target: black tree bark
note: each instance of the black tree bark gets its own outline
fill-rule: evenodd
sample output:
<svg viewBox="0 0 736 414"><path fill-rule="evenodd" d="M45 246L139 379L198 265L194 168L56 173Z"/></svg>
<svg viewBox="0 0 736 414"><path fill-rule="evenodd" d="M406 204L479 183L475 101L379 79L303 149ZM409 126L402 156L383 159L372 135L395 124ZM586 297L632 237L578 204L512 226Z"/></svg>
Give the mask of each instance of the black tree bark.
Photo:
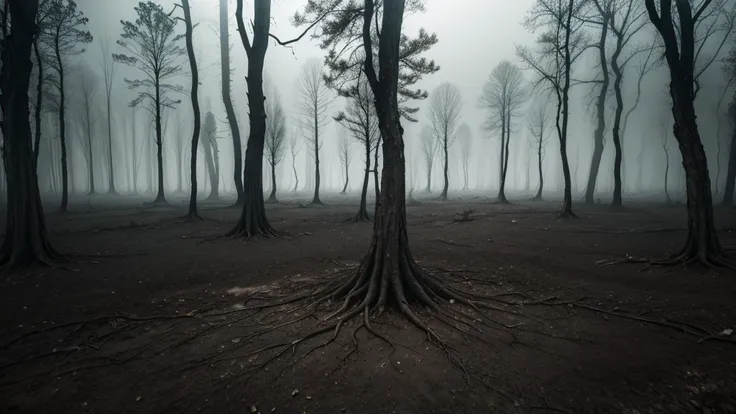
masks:
<svg viewBox="0 0 736 414"><path fill-rule="evenodd" d="M38 263L46 264L61 258L48 241L38 184L33 151L29 109L28 92L32 68L31 53L36 26L36 17L38 10L38 0L7 0L12 23L10 31L3 39L2 56L2 68L0 72L0 104L2 108L2 130L4 138L4 159L8 186L7 191L6 226L2 244L0 248L0 265L6 269Z"/></svg>
<svg viewBox="0 0 736 414"><path fill-rule="evenodd" d="M191 184L190 189L190 198L187 216L187 220L201 220L197 208L197 157L201 124L201 116L198 98L199 75L196 57L193 47L193 30L189 0L182 0L182 6L186 30L185 39L191 74L191 90L190 94L194 121L191 146L190 173ZM181 175L179 171L177 175Z"/></svg>
<svg viewBox="0 0 736 414"><path fill-rule="evenodd" d="M606 45L608 30L608 13L603 13L603 17L600 40L598 45L600 70L602 74L599 95L597 99L597 126L594 135L594 147L586 190L585 197L585 204L595 204L594 197L597 179L604 148L604 134L606 126L605 113L605 109L606 100L610 79L608 69L608 60L606 54Z"/></svg>
<svg viewBox="0 0 736 414"><path fill-rule="evenodd" d="M36 61L37 71L36 107L34 112L35 128L35 133L33 151L33 159L36 170L39 156L42 130L41 126L42 122L43 94L44 69L38 45L38 32L34 39L33 48Z"/></svg>
<svg viewBox="0 0 736 414"><path fill-rule="evenodd" d="M242 152L241 138L238 124L231 97L230 60L229 48L228 9L228 0L220 0L220 30L221 64L222 94L233 142L234 163L233 171L233 175L237 196L234 206L242 206L243 200Z"/></svg>
<svg viewBox="0 0 736 414"><path fill-rule="evenodd" d="M68 168L67 159L65 114L66 110L65 105L65 87L63 63L60 50L59 37L55 36L54 50L56 59L58 79L59 95L59 131L61 151L61 164L62 186L62 195L60 209L61 212L66 212L68 203Z"/></svg>

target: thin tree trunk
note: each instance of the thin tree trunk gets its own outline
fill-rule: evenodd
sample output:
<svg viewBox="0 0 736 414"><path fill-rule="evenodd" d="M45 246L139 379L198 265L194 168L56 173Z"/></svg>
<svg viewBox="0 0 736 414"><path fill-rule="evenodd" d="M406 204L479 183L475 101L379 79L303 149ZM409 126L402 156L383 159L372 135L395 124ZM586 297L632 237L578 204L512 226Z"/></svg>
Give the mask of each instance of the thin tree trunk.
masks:
<svg viewBox="0 0 736 414"><path fill-rule="evenodd" d="M604 18L602 23L601 36L598 44L600 69L603 77L599 94L597 101L597 126L594 135L594 149L591 161L585 196L585 204L595 204L594 197L597 179L604 148L604 134L606 126L605 113L605 104L610 80L608 68L608 60L606 54L606 43L608 31L608 13L604 13Z"/></svg>
<svg viewBox="0 0 736 414"><path fill-rule="evenodd" d="M209 132L207 131L202 131L203 136L201 142L204 152L205 160L208 173L211 191L207 199L210 200L219 200L217 176L217 169L215 165L214 155L212 149L212 142L211 144L212 137L208 136Z"/></svg>
<svg viewBox="0 0 736 414"><path fill-rule="evenodd" d="M669 153L666 147L666 144L663 144L663 148L665 155L666 165L664 175L664 190L666 197L666 203L671 205L672 201L672 200L668 191L668 184L669 166L670 168L669 159Z"/></svg>
<svg viewBox="0 0 736 414"><path fill-rule="evenodd" d="M370 219L367 210L367 194L371 168L370 164L371 146L369 138L369 132L365 130L365 163L364 178L361 193L361 197L358 212L354 220L357 222L369 221Z"/></svg>
<svg viewBox="0 0 736 414"><path fill-rule="evenodd" d="M89 194L91 195L95 193L94 170L94 162L92 144L92 136L91 119L90 108L88 100L89 97L85 96L86 126L88 157L89 161L88 170L88 177L90 185Z"/></svg>
<svg viewBox="0 0 736 414"><path fill-rule="evenodd" d="M186 28L185 39L191 74L191 92L190 94L194 120L191 144L190 175L191 180L189 204L187 218L189 220L201 220L197 208L197 156L201 123L201 115L198 98L199 75L195 52L193 46L193 30L191 16L191 11L189 5L189 0L182 0L182 6ZM181 176L181 171L178 171L176 175ZM181 152L177 147L177 152ZM177 134L177 140L179 139Z"/></svg>
<svg viewBox="0 0 736 414"><path fill-rule="evenodd" d="M538 155L538 161L539 183L539 187L536 196L533 198L536 200L542 200L542 195L544 183L543 172L543 168L542 149L544 129L543 126L540 130L540 134L537 151Z"/></svg>
<svg viewBox="0 0 736 414"><path fill-rule="evenodd" d="M113 195L117 194L115 186L114 173L113 151L112 149L113 145L112 136L112 125L111 102L111 92L110 87L106 87L106 109L107 113L108 145L108 162L109 166L108 187L108 194Z"/></svg>
<svg viewBox="0 0 736 414"><path fill-rule="evenodd" d="M379 173L378 164L379 154L379 150L382 146L382 135L378 140L376 144L376 148L374 152L374 166L373 170L374 178L374 185L376 204L377 204L380 196L381 190L379 183Z"/></svg>
<svg viewBox="0 0 736 414"><path fill-rule="evenodd" d="M293 154L292 159L292 166L295 179L295 184L293 190L294 194L295 193L298 191L298 187L299 181L297 172L295 164L296 155L295 157Z"/></svg>
<svg viewBox="0 0 736 414"><path fill-rule="evenodd" d="M312 204L322 204L319 194L320 188L320 171L319 148L319 121L315 113L313 123L314 121L315 128L314 139L315 179L314 195L313 197Z"/></svg>
<svg viewBox="0 0 736 414"><path fill-rule="evenodd" d="M155 91L155 115L156 137L156 150L158 174L158 191L154 203L160 203L164 204L166 203L164 191L164 176L163 161L162 140L161 107L160 84L159 85L158 73L156 76Z"/></svg>
<svg viewBox="0 0 736 414"><path fill-rule="evenodd" d="M241 137L239 128L231 97L230 61L228 17L228 0L220 0L219 4L220 8L220 36L221 64L222 94L233 142L233 152L234 156L233 175L237 196L234 206L241 206L243 203L243 177L241 173L242 169L242 152Z"/></svg>
<svg viewBox="0 0 736 414"><path fill-rule="evenodd" d="M349 165L346 159L345 166L345 181L344 186L341 192L341 194L345 194L346 193L349 182Z"/></svg>
<svg viewBox="0 0 736 414"><path fill-rule="evenodd" d="M272 203L278 203L276 196L277 189L276 180L276 160L272 157L269 161L271 173L271 191L267 202Z"/></svg>
<svg viewBox="0 0 736 414"><path fill-rule="evenodd" d="M728 167L723 197L721 204L725 206L732 206L734 198L734 186L736 182L736 128L735 126L732 136L730 147Z"/></svg>
<svg viewBox="0 0 736 414"><path fill-rule="evenodd" d="M67 160L65 112L65 92L64 73L60 51L58 35L55 39L55 53L58 67L57 67L59 86L59 112L61 156L62 193L60 209L61 212L66 212L68 203L68 186L69 182L68 177L68 169Z"/></svg>
<svg viewBox="0 0 736 414"><path fill-rule="evenodd" d="M439 197L439 199L443 201L447 200L447 195L449 186L448 173L449 165L448 142L449 137L448 136L448 131L444 131L443 144L444 165L443 166L443 178L444 180L443 189Z"/></svg>
<svg viewBox="0 0 736 414"><path fill-rule="evenodd" d="M503 204L507 204L508 202L505 193L505 172L506 170L505 165L507 158L506 153L508 146L506 140L506 131L507 127L506 122L507 120L505 112L502 115L500 153L499 163L500 167L499 172L499 191L497 197L497 202Z"/></svg>

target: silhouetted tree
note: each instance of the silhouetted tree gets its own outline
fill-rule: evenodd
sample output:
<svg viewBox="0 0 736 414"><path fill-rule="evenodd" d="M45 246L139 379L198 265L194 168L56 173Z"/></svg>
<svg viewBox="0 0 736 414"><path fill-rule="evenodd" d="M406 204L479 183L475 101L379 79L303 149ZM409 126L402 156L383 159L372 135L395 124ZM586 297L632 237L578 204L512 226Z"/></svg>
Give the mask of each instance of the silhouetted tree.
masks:
<svg viewBox="0 0 736 414"><path fill-rule="evenodd" d="M278 202L276 195L277 190L276 175L276 167L283 159L285 151L285 143L286 123L285 114L281 102L280 94L274 85L269 85L267 98L265 107L266 117L266 131L265 154L271 168L271 192L267 202L274 203Z"/></svg>
<svg viewBox="0 0 736 414"><path fill-rule="evenodd" d="M523 47L517 48L517 54L524 63L539 75L538 85L546 83L557 99L556 126L559 142L565 189L562 209L557 217L564 218L576 217L572 210L572 184L567 151L567 144L569 117L569 94L571 86L571 73L575 62L585 50L585 39L582 29L584 23L572 17L577 14L582 3L571 0L537 0L524 24L531 30L535 31L541 28L548 28L537 40L539 49L535 52Z"/></svg>
<svg viewBox="0 0 736 414"><path fill-rule="evenodd" d="M363 145L365 159L364 176L358 212L354 221L361 222L370 220L367 210L367 192L371 169L371 152L377 144L380 132L377 123L377 118L372 91L366 78L362 76L346 94L349 100L346 110L338 113L334 118L352 133L353 137Z"/></svg>
<svg viewBox="0 0 736 414"><path fill-rule="evenodd" d="M78 136L87 164L89 188L89 195L95 194L94 158L93 153L93 125L96 121L94 114L95 110L95 97L98 81L97 77L86 65L82 64L77 68L78 73L72 84L78 91L76 107L79 125L83 132Z"/></svg>
<svg viewBox="0 0 736 414"><path fill-rule="evenodd" d="M488 110L488 122L485 126L487 130L500 133L501 140L500 144L499 173L499 190L497 201L504 204L508 203L505 193L505 185L508 168L509 152L509 144L511 136L512 122L524 104L528 96L525 86L522 72L516 65L504 60L494 68L489 78L485 83L479 100L481 107Z"/></svg>
<svg viewBox="0 0 736 414"><path fill-rule="evenodd" d="M534 149L537 153L539 181L539 187L534 199L541 201L543 192L544 182L543 170L542 166L544 155L544 148L546 145L547 140L546 132L548 128L549 120L549 99L539 98L534 105L532 110L529 115L528 122L528 129L533 138L532 142Z"/></svg>
<svg viewBox="0 0 736 414"><path fill-rule="evenodd" d="M102 52L101 63L105 92L105 102L107 126L107 139L108 165L109 169L108 174L108 194L113 195L117 194L115 186L113 153L112 116L111 106L113 87L117 68L111 54L109 46L110 41L107 36L100 42L101 54Z"/></svg>
<svg viewBox="0 0 736 414"><path fill-rule="evenodd" d="M0 108L2 112L2 121L0 125L3 136L2 150L7 183L6 213L6 225L0 250L0 265L4 269L26 266L35 263L47 264L61 258L48 241L33 155L29 105L29 90L32 67L31 54L33 48L39 4L38 0L6 0L3 20L0 77Z"/></svg>
<svg viewBox="0 0 736 414"><path fill-rule="evenodd" d="M348 136L347 130L341 129L338 140L338 156L342 167L344 171L344 185L341 194L346 194L349 183L349 168L350 162L352 158L352 149L351 142Z"/></svg>
<svg viewBox="0 0 736 414"><path fill-rule="evenodd" d="M456 134L460 144L460 155L464 181L463 190L468 190L469 163L472 146L472 133L469 126L465 123L462 123L458 128Z"/></svg>
<svg viewBox="0 0 736 414"><path fill-rule="evenodd" d="M687 263L698 262L714 266L726 266L736 271L735 266L725 258L715 230L709 175L706 155L698 131L694 103L697 90L696 73L696 27L700 19L711 11L712 2L707 0L694 9L688 0L662 0L645 0L649 18L659 34L664 44L666 61L671 74L670 89L674 122L674 135L679 145L686 176L688 223L688 237L684 247L666 262L671 263Z"/></svg>
<svg viewBox="0 0 736 414"><path fill-rule="evenodd" d="M234 173L233 177L235 185L237 197L234 206L243 206L242 148L240 131L231 96L230 49L228 19L228 0L220 0L219 5L220 9L219 22L220 48L221 56L221 78L222 96L232 137L234 161L233 168Z"/></svg>
<svg viewBox="0 0 736 414"><path fill-rule="evenodd" d="M432 129L425 125L422 129L420 136L421 142L422 156L425 162L427 174L426 186L425 190L427 193L431 193L431 182L433 166L434 161L439 142L433 135Z"/></svg>
<svg viewBox="0 0 736 414"><path fill-rule="evenodd" d="M135 22L121 21L123 30L117 44L126 50L127 54L113 54L113 60L138 69L143 73L143 79L125 80L129 89L138 91L138 95L129 106L137 106L145 102L149 104L146 109L154 116L157 152L158 174L158 191L154 203L166 203L164 189L162 112L164 108L172 108L181 101L172 99L168 96L168 92L182 92L182 86L165 83L170 79L180 74L182 69L180 57L187 52L179 46L180 41L185 35L176 33L176 20L167 14L162 7L150 1L140 3L134 9L138 16Z"/></svg>
<svg viewBox="0 0 736 414"><path fill-rule="evenodd" d="M296 135L292 135L290 139L290 151L292 158L292 167L294 175L295 182L294 187L292 191L297 193L299 181L298 175L296 169L296 158L300 150L299 141Z"/></svg>
<svg viewBox="0 0 736 414"><path fill-rule="evenodd" d="M457 87L450 83L443 83L435 89L430 100L429 113L430 124L435 138L439 141L439 145L443 152L443 176L444 180L443 189L439 197L442 201L446 200L449 184L448 176L449 160L448 150L454 142L456 130L460 117L460 111L462 107L462 99L459 91Z"/></svg>
<svg viewBox="0 0 736 414"><path fill-rule="evenodd" d="M216 140L217 138L217 126L215 118L212 112L208 111L205 116L204 123L200 131L200 142L204 151L204 155L210 183L210 193L207 199L213 201L219 200L219 151Z"/></svg>
<svg viewBox="0 0 736 414"><path fill-rule="evenodd" d="M71 55L82 53L86 50L78 45L92 42L93 38L89 31L83 30L88 21L83 12L77 9L77 4L72 0L48 0L48 14L42 27L53 49L54 59L50 59L50 65L56 72L56 79L58 83L59 101L59 113L61 156L62 194L60 210L66 212L68 201L68 174L66 136L66 102L64 58Z"/></svg>
<svg viewBox="0 0 736 414"><path fill-rule="evenodd" d="M312 60L304 65L300 76L298 89L300 96L299 110L306 133L305 137L309 143L310 150L315 162L315 186L312 204L322 204L319 194L320 190L320 162L319 153L322 146L321 138L322 129L327 121L328 106L332 98L331 94L322 74L322 65L316 60Z"/></svg>

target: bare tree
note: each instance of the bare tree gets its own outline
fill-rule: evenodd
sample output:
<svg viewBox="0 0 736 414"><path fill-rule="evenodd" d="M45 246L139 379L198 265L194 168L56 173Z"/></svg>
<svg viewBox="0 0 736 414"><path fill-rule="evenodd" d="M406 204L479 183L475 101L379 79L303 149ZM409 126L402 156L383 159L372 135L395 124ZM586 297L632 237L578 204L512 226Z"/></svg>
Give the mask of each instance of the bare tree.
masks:
<svg viewBox="0 0 736 414"><path fill-rule="evenodd" d="M688 238L683 248L666 262L671 263L686 263L699 262L714 266L723 266L736 270L735 266L725 258L715 229L707 158L699 135L694 102L697 90L696 73L696 28L700 19L710 13L714 3L710 0L705 0L694 8L688 0L675 0L674 6L672 0L645 0L649 18L659 34L664 44L666 61L671 73L670 91L674 124L673 130L681 153L686 176L688 223Z"/></svg>
<svg viewBox="0 0 736 414"><path fill-rule="evenodd" d="M371 170L371 153L377 145L380 132L378 127L373 95L370 85L365 77L361 77L353 86L343 94L349 99L347 109L339 113L333 118L351 132L353 138L360 142L364 150L365 161L364 174L358 213L354 219L357 223L370 220L367 210L367 193ZM436 141L432 139L433 146Z"/></svg>
<svg viewBox="0 0 736 414"><path fill-rule="evenodd" d="M549 99L539 98L534 105L532 110L529 115L528 121L528 129L533 138L532 143L537 155L538 164L539 184L538 190L533 200L542 200L542 196L544 184L543 168L542 167L544 155L544 148L547 142L547 137L546 133L550 123L549 104Z"/></svg>
<svg viewBox="0 0 736 414"><path fill-rule="evenodd" d="M429 114L428 114L434 137L439 141L439 145L443 153L443 158L444 162L443 169L444 184L439 199L443 201L447 199L447 195L449 183L448 178L449 158L448 151L454 142L456 130L460 117L460 111L462 107L462 99L458 88L454 85L450 83L443 83L434 90L430 99Z"/></svg>
<svg viewBox="0 0 736 414"><path fill-rule="evenodd" d="M571 74L574 64L586 48L586 39L582 30L584 23L573 17L582 5L574 0L537 0L524 24L533 32L541 28L549 27L538 39L538 50L534 52L524 47L517 47L517 54L522 61L539 76L535 86L546 84L557 99L556 126L559 143L565 188L562 211L557 216L563 218L576 217L572 210L572 185L567 150L567 142L569 118L569 94L571 86Z"/></svg>
<svg viewBox="0 0 736 414"><path fill-rule="evenodd" d="M215 118L211 111L207 111L204 122L200 132L200 142L204 152L205 161L208 173L210 186L210 193L206 200L215 201L219 200L219 151L217 143L217 134L218 130Z"/></svg>
<svg viewBox="0 0 736 414"><path fill-rule="evenodd" d="M472 146L472 133L469 126L465 123L462 123L458 128L456 134L460 144L460 154L463 176L463 191L468 189L469 163Z"/></svg>
<svg viewBox="0 0 736 414"><path fill-rule="evenodd" d="M32 68L31 53L33 48L39 1L35 0L6 0L2 42L0 78L0 109L3 113L1 126L3 137L2 147L4 164L8 186L5 212L6 216L6 225L0 250L0 265L4 269L26 266L36 263L46 264L61 258L48 240L33 154L28 93Z"/></svg>
<svg viewBox="0 0 736 414"><path fill-rule="evenodd" d="M302 118L303 126L306 133L305 137L309 143L310 150L315 162L315 186L312 204L322 204L319 196L320 186L320 162L319 153L322 146L321 138L322 129L327 121L328 106L332 99L330 91L323 78L322 71L322 64L317 60L311 60L304 65L299 80L298 90L301 100L299 104L299 111Z"/></svg>
<svg viewBox="0 0 736 414"><path fill-rule="evenodd" d="M102 54L101 63L105 92L105 102L107 126L107 130L108 174L108 194L112 195L117 194L115 186L113 152L112 123L112 116L111 105L113 86L116 75L116 65L109 48L110 40L108 36L105 36L100 43L101 52Z"/></svg>
<svg viewBox="0 0 736 414"><path fill-rule="evenodd" d="M425 192L431 193L431 182L433 166L439 142L434 136L431 128L425 125L422 129L420 137L421 141L422 156L425 162L427 175L426 186Z"/></svg>
<svg viewBox="0 0 736 414"><path fill-rule="evenodd" d="M516 65L504 60L497 65L484 85L479 101L481 107L488 110L488 117L485 129L500 134L499 190L497 201L504 204L508 203L505 193L505 186L508 167L509 153L509 144L511 137L512 122L526 101L528 96L522 72Z"/></svg>
<svg viewBox="0 0 736 414"><path fill-rule="evenodd" d="M80 43L90 43L93 39L89 31L83 29L87 24L88 20L82 11L77 9L76 3L72 0L48 0L48 14L46 18L46 23L42 26L46 32L45 34L53 46L54 59L50 59L50 65L56 72L56 79L58 83L59 101L59 112L61 155L62 183L62 194L60 210L66 212L68 201L68 187L69 183L68 174L66 138L66 99L64 61L67 56L83 53L85 49L79 47Z"/></svg>
<svg viewBox="0 0 736 414"><path fill-rule="evenodd" d="M668 186L668 180L670 165L669 147L670 135L671 117L666 114L662 117L661 128L661 145L664 153L665 159L664 184L664 190L666 198L666 203L671 205L672 201L669 193Z"/></svg>
<svg viewBox="0 0 736 414"><path fill-rule="evenodd" d="M270 195L267 202L274 203L278 202L276 195L277 190L276 177L276 167L282 161L286 149L285 144L286 122L285 114L282 106L279 92L275 86L269 84L265 110L266 112L266 131L265 154L270 165L272 186Z"/></svg>
<svg viewBox="0 0 736 414"><path fill-rule="evenodd" d="M123 30L117 44L127 51L127 54L113 54L113 60L138 69L143 73L143 79L125 80L129 89L138 91L138 95L129 105L135 107L147 101L146 109L154 116L156 138L158 173L158 192L154 203L166 203L164 189L162 110L166 108L172 108L181 101L172 99L168 96L168 92L182 92L182 86L165 83L182 72L181 57L187 52L179 46L180 41L185 35L175 34L177 21L168 15L162 7L150 1L140 3L134 9L138 15L135 22L121 21Z"/></svg>
<svg viewBox="0 0 736 414"><path fill-rule="evenodd" d="M341 128L341 130L338 135L339 135L338 142L338 155L341 165L344 170L344 176L345 182L341 194L345 194L347 190L349 183L349 167L352 157L352 143L349 139L347 129Z"/></svg>
<svg viewBox="0 0 736 414"><path fill-rule="evenodd" d="M89 69L85 64L81 64L77 69L77 74L72 80L72 84L78 91L76 106L79 126L84 133L78 136L87 165L87 174L89 185L89 195L95 194L94 158L93 153L93 126L96 122L95 111L95 96L98 84L98 79L94 72Z"/></svg>

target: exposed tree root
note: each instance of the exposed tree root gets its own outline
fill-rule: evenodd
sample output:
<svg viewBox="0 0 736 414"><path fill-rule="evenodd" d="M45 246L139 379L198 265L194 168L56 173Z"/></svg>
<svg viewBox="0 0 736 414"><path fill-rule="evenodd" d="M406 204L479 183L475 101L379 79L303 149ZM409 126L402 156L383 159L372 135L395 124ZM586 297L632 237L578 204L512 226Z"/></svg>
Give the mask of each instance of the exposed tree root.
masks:
<svg viewBox="0 0 736 414"><path fill-rule="evenodd" d="M693 237L689 236L685 246L677 253L663 259L657 259L639 258L630 256L620 259L603 260L596 263L601 266L608 266L629 263L645 264L647 268L653 266L685 266L702 265L715 270L736 273L736 263L727 258L723 253L719 245L715 245L699 246L694 241Z"/></svg>
<svg viewBox="0 0 736 414"><path fill-rule="evenodd" d="M578 217L573 211L569 210L563 210L558 213L556 217L559 219L577 219Z"/></svg>

